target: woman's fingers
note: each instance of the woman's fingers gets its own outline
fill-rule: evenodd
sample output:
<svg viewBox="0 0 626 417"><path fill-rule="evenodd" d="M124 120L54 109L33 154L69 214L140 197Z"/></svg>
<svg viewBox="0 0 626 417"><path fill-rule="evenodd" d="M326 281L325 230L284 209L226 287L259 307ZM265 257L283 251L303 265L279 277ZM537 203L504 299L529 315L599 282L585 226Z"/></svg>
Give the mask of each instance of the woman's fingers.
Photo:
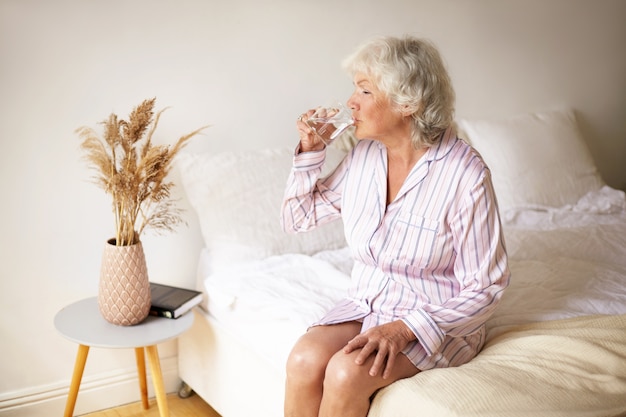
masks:
<svg viewBox="0 0 626 417"><path fill-rule="evenodd" d="M378 351L376 343L370 341L364 345L357 356L354 362L358 365L362 365L367 359L373 353Z"/></svg>
<svg viewBox="0 0 626 417"><path fill-rule="evenodd" d="M370 376L377 376L382 370L384 379L389 376L393 368L397 354L405 347L408 342L404 337L402 332L398 330L395 323L388 323L388 324L375 327L353 338L344 348L344 352L347 353L360 349L360 351L354 360L357 365L363 365L371 355L374 355L374 359L369 371Z"/></svg>
<svg viewBox="0 0 626 417"><path fill-rule="evenodd" d="M310 117L314 114L315 110L310 110L302 114L297 118L296 125L300 137L301 149L303 151L317 150L324 147L324 145L320 138L317 135L315 131L307 122Z"/></svg>

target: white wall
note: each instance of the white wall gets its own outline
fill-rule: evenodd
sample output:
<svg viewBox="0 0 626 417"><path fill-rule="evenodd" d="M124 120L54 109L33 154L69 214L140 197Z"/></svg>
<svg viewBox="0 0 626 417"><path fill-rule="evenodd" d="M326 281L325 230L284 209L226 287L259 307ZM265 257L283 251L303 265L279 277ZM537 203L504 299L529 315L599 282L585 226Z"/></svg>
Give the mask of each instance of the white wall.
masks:
<svg viewBox="0 0 626 417"><path fill-rule="evenodd" d="M58 335L51 324L56 311L72 301L95 295L102 247L113 230L109 198L89 181L91 173L82 160L74 130L81 125L95 126L112 112L125 117L134 105L156 95L158 108L172 106L163 117L157 140L171 143L180 135L207 123L214 125L191 145L189 151L239 149L294 144L296 115L330 97L346 98L351 91L351 80L340 70L339 61L361 41L373 35L410 33L434 39L444 54L457 89L457 114L461 117L502 116L568 104L577 109L590 147L608 184L626 189L626 24L625 0L406 0L230 1L96 0L92 1L0 0L0 226L4 236L0 252L0 415L50 415L61 412L77 346ZM87 386L78 398L77 414L136 399L133 352L92 349L85 373ZM200 239L195 218L187 211L188 227L166 236L147 235L143 239L152 280L192 287ZM176 382L175 343L160 346L171 390Z"/></svg>

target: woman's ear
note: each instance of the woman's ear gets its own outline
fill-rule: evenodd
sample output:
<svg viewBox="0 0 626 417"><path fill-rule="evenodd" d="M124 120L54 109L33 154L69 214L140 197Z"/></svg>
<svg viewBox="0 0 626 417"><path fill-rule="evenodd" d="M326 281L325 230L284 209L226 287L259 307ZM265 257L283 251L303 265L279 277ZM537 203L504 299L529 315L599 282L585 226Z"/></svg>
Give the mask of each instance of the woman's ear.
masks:
<svg viewBox="0 0 626 417"><path fill-rule="evenodd" d="M419 111L419 107L410 106L409 104L405 104L401 106L400 110L403 117L411 117L411 116Z"/></svg>
<svg viewBox="0 0 626 417"><path fill-rule="evenodd" d="M408 104L406 104L402 106L402 114L405 116L411 116L415 115L417 116L421 115L422 112L424 107L422 102L421 101L416 105L415 106Z"/></svg>

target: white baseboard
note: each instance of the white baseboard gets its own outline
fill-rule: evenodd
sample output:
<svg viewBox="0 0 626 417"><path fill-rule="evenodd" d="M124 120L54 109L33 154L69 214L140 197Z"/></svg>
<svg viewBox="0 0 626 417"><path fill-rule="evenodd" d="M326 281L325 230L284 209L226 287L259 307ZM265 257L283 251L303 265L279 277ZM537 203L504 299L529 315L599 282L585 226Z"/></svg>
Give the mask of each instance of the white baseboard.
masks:
<svg viewBox="0 0 626 417"><path fill-rule="evenodd" d="M83 377L74 411L75 416L139 401L141 399L136 368L132 368ZM0 417L39 417L62 416L69 390L69 381L63 381L56 384L35 387L28 389L0 394ZM160 360L165 388L168 393L176 392L179 388L180 382L176 357L167 357ZM147 366L148 390L149 399L154 397L154 391L149 366ZM151 406L156 407L156 402L151 400Z"/></svg>

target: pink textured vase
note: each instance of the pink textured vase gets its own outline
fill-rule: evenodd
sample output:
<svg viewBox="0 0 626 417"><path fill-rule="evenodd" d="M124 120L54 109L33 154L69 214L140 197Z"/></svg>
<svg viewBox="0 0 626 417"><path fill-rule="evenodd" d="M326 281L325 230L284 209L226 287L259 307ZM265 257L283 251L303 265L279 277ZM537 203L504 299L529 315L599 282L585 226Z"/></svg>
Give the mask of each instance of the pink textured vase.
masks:
<svg viewBox="0 0 626 417"><path fill-rule="evenodd" d="M137 324L143 321L149 314L151 303L150 289L144 252L141 242L128 246L115 246L115 239L110 239L105 246L102 261L98 295L98 304L101 315L109 322L118 325L128 326Z"/></svg>

